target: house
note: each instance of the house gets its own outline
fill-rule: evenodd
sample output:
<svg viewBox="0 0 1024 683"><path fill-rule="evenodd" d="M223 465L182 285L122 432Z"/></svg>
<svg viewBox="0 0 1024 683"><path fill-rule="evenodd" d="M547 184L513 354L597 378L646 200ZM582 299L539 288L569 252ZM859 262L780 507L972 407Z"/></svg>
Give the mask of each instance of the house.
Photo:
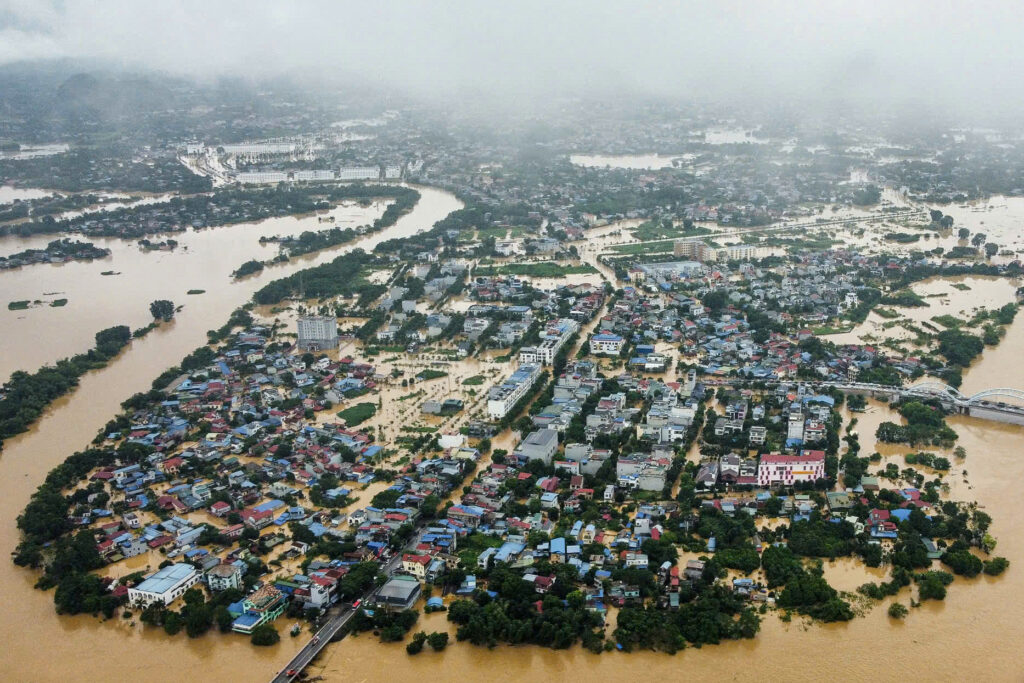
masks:
<svg viewBox="0 0 1024 683"><path fill-rule="evenodd" d="M425 581L428 568L432 559L430 555L419 555L408 553L402 555L402 570L413 576L420 581Z"/></svg>
<svg viewBox="0 0 1024 683"><path fill-rule="evenodd" d="M412 576L396 575L385 583L378 591L373 599L376 604L388 610L402 611L409 609L415 604L421 593L420 583Z"/></svg>
<svg viewBox="0 0 1024 683"><path fill-rule="evenodd" d="M138 607L146 607L157 602L168 605L199 581L199 574L192 565L183 563L176 563L163 568L136 586L128 589L128 600L131 605Z"/></svg>
<svg viewBox="0 0 1024 683"><path fill-rule="evenodd" d="M540 460L548 465L552 464L552 459L558 447L558 431L549 429L541 429L531 433L517 447L515 454L529 460Z"/></svg>
<svg viewBox="0 0 1024 683"><path fill-rule="evenodd" d="M216 592L231 589L240 589L242 585L241 577L242 573L239 567L232 564L220 564L213 567L206 572L205 577L207 585L211 591Z"/></svg>
<svg viewBox="0 0 1024 683"><path fill-rule="evenodd" d="M762 487L779 486L790 486L799 482L812 482L825 477L824 451L804 451L799 455L781 455L776 453L762 455L760 461L758 469L758 485Z"/></svg>
<svg viewBox="0 0 1024 683"><path fill-rule="evenodd" d="M284 594L276 587L272 585L264 585L244 600L242 605L243 613L232 622L232 630L239 633L250 634L257 626L274 620L282 614L286 606L286 599Z"/></svg>
<svg viewBox="0 0 1024 683"><path fill-rule="evenodd" d="M624 340L620 335L602 333L591 336L589 345L591 353L595 355L605 355L612 356L619 355L624 344Z"/></svg>

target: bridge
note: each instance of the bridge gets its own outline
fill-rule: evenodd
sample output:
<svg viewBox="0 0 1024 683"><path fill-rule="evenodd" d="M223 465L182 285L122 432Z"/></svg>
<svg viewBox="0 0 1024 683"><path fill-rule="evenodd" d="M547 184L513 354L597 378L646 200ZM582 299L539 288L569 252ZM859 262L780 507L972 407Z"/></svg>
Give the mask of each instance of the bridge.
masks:
<svg viewBox="0 0 1024 683"><path fill-rule="evenodd" d="M342 629L355 615L357 610L349 606L340 606L331 609L328 613L332 615L325 625L319 629L309 641L271 681L271 683L291 683L297 679L301 673L321 651ZM400 566L402 552L396 552L381 568L383 573L390 578ZM377 590L376 586L364 594L361 598L362 602L367 602ZM416 533L410 545L416 543L420 534ZM422 529L422 522L417 528L417 532Z"/></svg>
<svg viewBox="0 0 1024 683"><path fill-rule="evenodd" d="M953 412L983 419L1024 425L1024 390L1012 388L991 388L969 395L965 395L955 388L940 382L928 381L905 387L870 383L826 381L816 382L790 382L796 384L804 384L812 387L831 388L847 393L866 395L891 401L903 398L916 398L924 400L935 400ZM770 380L767 384L786 384L785 380ZM1000 399L1009 399L1020 403L1009 403Z"/></svg>

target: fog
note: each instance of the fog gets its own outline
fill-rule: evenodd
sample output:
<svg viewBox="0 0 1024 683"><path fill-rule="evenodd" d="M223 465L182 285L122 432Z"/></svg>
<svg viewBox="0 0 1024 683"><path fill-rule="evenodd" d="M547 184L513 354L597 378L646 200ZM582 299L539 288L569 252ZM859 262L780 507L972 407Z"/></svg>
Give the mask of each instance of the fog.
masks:
<svg viewBox="0 0 1024 683"><path fill-rule="evenodd" d="M26 60L87 59L132 69L149 69L202 78L228 75L256 79L287 75L340 81L351 80L442 98L470 92L517 99L563 93L602 96L630 93L697 99L852 103L863 107L887 102L932 109L1012 112L1024 100L1018 76L1024 66L1023 21L1019 3L967 3L838 1L828 2L556 2L274 2L219 0L165 2L46 0L1 0L0 5L0 65Z"/></svg>

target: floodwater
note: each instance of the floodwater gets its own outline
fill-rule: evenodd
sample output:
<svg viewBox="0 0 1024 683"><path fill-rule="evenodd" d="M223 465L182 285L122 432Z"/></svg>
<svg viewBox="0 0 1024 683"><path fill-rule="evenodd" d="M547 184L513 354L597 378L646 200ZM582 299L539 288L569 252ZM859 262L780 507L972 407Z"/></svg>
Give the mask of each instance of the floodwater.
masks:
<svg viewBox="0 0 1024 683"><path fill-rule="evenodd" d="M153 243L172 238L180 245L172 251L144 251L133 241L110 238L82 238L113 251L110 257L91 261L33 265L0 273L0 349L0 382L17 369L31 370L93 347L95 332L120 323L136 329L150 323L149 302L164 298L184 307L171 323L150 335L161 335L186 327L196 346L203 342L205 331L221 326L233 309L247 301L254 291L268 282L305 267L330 260L356 246L367 249L390 237L403 237L428 228L459 206L452 195L429 188L421 188L422 199L413 212L401 218L391 229L341 247L265 268L261 273L237 281L230 274L248 259L269 260L279 252L276 244L259 242L260 236L289 235L329 229L332 225L318 222L318 215L273 218L260 222L148 237ZM354 227L372 222L384 212L386 202L376 202L365 208L349 202L330 211L339 227ZM28 238L0 238L0 253L11 253L28 248L42 248L56 236L47 235ZM41 303L26 310L7 310L7 303L18 299ZM64 307L50 307L47 302L61 297L69 300ZM203 294L187 295L192 290L206 290ZM162 365L168 366L179 359L172 358Z"/></svg>
<svg viewBox="0 0 1024 683"><path fill-rule="evenodd" d="M60 617L53 611L52 594L32 589L37 573L17 568L5 559L0 565L0 590L8 602L2 633L7 650L3 666L5 680L31 681L106 680L118 677L173 682L197 676L205 680L262 680L282 668L301 645L286 636L273 648L253 648L245 637L212 634L197 640L168 636L121 619L102 622L90 616ZM155 376L205 341L205 331L218 325L259 286L300 266L296 264L267 271L256 279L230 285L226 277L213 279L206 295L189 298L189 305L173 323L135 342L105 369L85 375L76 391L57 401L31 431L7 441L0 459L0 538L5 551L13 550L18 541L15 519L47 472L74 451L84 448L107 420L118 412L120 402L138 391L146 390ZM355 244L367 250L382 240L411 235L426 229L462 205L452 194L427 187L417 187L423 197L415 209L390 228ZM220 256L234 268L246 258L231 246L244 249L260 235L261 225L210 229L206 234L237 233L226 255L204 256L197 245L180 262L196 278ZM26 327L27 341L14 337L5 319L2 325L3 362L12 367L28 367L39 360L68 353L61 351L39 353L35 347L46 347L39 327ZM84 349L91 345L93 333L107 324L136 321L117 318L118 304L107 291L107 319L88 322L84 335L69 325L60 334L88 336ZM129 282L122 280L122 289L146 286L149 270L133 271ZM332 258L352 245L317 255L302 265ZM184 289L193 286L184 276L176 299L184 303ZM25 314L59 312L63 309L32 309ZM37 266L44 273L64 270ZM37 285L51 292L43 277ZM380 207L371 210L367 218L379 215ZM278 223L268 233L284 231ZM110 268L95 263L97 272Z"/></svg>
<svg viewBox="0 0 1024 683"><path fill-rule="evenodd" d="M969 455L949 476L957 498L978 500L995 519L991 532L1000 540L997 552L1014 563L1003 577L955 581L945 601L913 609L904 623L891 622L885 612L888 602L879 603L864 617L841 625L809 625L797 619L787 625L769 614L755 639L689 650L674 656L649 653L593 655L579 648L559 652L537 647L500 647L490 650L454 642L441 654L429 650L410 658L402 645L381 645L370 633L329 645L309 672L330 681L459 680L471 681L570 680L635 681L639 673L651 679L677 680L683 675L720 680L821 680L827 670L853 681L895 680L924 675L930 680L1022 680L1024 668L1018 645L1024 637L1024 624L1015 616L1024 588L1024 537L1015 533L1015 520L1024 516L1024 501L1017 484L1024 475L1024 428L960 417L950 419ZM198 676L205 680L264 681L282 668L301 643L286 637L273 648L253 648L243 636L211 634L194 641L117 620L102 622L89 616L59 617L53 612L52 595L31 589L37 574L0 561L0 583L7 606L2 633L8 653L4 658L4 679L45 681L132 679L175 681ZM32 431L8 441L0 460L0 533L5 547L12 550L18 540L14 520L45 473L72 451L83 447L130 394L148 387L152 377L203 341L206 329L217 326L246 295L242 291L237 300L214 308L187 307L178 322L137 342L105 370L86 375L77 391L59 401ZM964 376L964 386L977 390L991 385L1024 387L1024 369L1016 358L1024 341L1023 315L1011 326L1001 347L988 350ZM426 189L420 207L379 239L422 230L459 205L453 196ZM856 415L864 454L879 449L889 460L905 450L895 446L876 447L873 435L878 422L895 418L883 405L873 401L868 413ZM825 567L830 579L845 590L878 576L851 563L840 561ZM443 613L422 617L415 630L451 630ZM449 392L447 380L424 383L428 391ZM897 598L906 605L910 600L906 589ZM491 376L488 367L473 370ZM962 470L970 471L965 484Z"/></svg>
<svg viewBox="0 0 1024 683"><path fill-rule="evenodd" d="M17 151L8 151L0 152L0 158L14 160L21 160L62 154L68 151L70 147L68 144L60 143L34 146L24 145Z"/></svg>
<svg viewBox="0 0 1024 683"><path fill-rule="evenodd" d="M37 188L22 188L0 183L0 205L9 204L19 201L24 201L46 197L55 193L53 192Z"/></svg>
<svg viewBox="0 0 1024 683"><path fill-rule="evenodd" d="M866 320L848 332L826 336L828 340L838 344L859 344L872 342L877 343L884 339L910 339L916 336L913 332L897 324L896 320L905 320L916 325L926 322L941 330L946 328L931 319L937 316L950 315L965 321L971 319L979 308L996 309L1015 300L1015 292L1020 283L1016 280L1007 278L983 276L954 276L950 277L933 277L914 284L909 287L927 302L928 306L912 307L880 306L899 314L899 318L888 319L875 312L870 313ZM997 348L986 347L983 353L989 354L1008 347L1001 343Z"/></svg>

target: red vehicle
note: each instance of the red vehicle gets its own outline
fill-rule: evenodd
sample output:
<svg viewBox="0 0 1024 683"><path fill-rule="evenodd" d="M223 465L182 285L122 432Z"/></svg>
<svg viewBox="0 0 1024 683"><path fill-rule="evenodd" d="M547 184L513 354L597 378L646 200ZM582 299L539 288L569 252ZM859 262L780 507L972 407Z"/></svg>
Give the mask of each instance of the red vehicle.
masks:
<svg viewBox="0 0 1024 683"><path fill-rule="evenodd" d="M359 608L361 604L361 599L356 599L352 604L352 608L355 609Z"/></svg>
<svg viewBox="0 0 1024 683"><path fill-rule="evenodd" d="M290 677L294 677L295 676L299 673L298 670L294 669L290 669L286 671L286 675Z"/></svg>

